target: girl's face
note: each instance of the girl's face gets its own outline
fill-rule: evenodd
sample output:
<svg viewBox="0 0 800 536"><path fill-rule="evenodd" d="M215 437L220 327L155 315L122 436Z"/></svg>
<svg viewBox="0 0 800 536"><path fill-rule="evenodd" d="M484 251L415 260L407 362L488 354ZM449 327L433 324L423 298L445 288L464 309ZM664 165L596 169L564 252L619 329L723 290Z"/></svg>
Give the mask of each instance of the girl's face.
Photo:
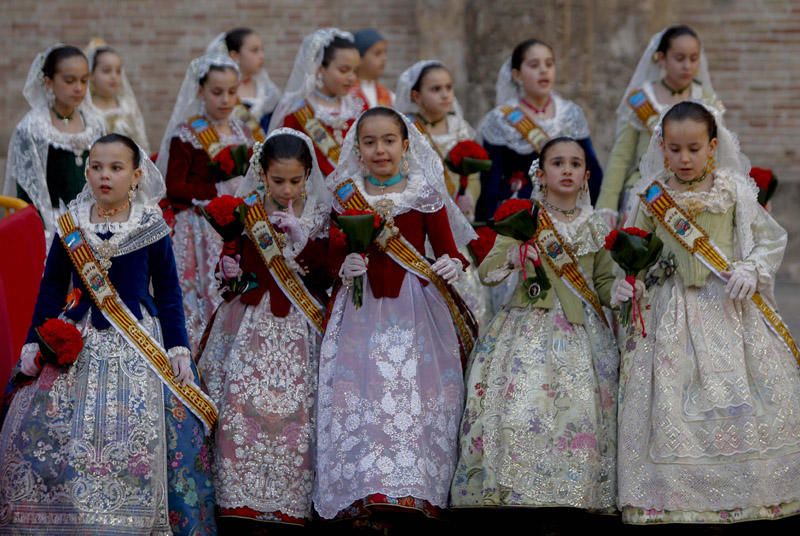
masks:
<svg viewBox="0 0 800 536"><path fill-rule="evenodd" d="M664 131L661 146L671 171L680 179L685 181L697 178L703 174L709 159L713 155L717 145L717 138L709 139L708 126L704 122L688 119L668 121L664 126Z"/></svg>
<svg viewBox="0 0 800 536"><path fill-rule="evenodd" d="M133 154L129 147L120 142L111 143L97 143L91 149L86 170L86 177L98 206L105 209L115 208L121 206L128 201L128 193L130 189L138 184L142 172L140 168L134 169L133 164Z"/></svg>
<svg viewBox="0 0 800 536"><path fill-rule="evenodd" d="M327 67L321 65L319 70L322 80L324 91L328 94L335 97L342 97L347 95L354 86L357 80L356 70L361 62L357 49L336 49L333 58Z"/></svg>
<svg viewBox="0 0 800 536"><path fill-rule="evenodd" d="M367 50L361 60L359 67L359 74L363 79L374 80L380 77L383 73L387 59L387 41L379 41Z"/></svg>
<svg viewBox="0 0 800 536"><path fill-rule="evenodd" d="M234 51L230 53L231 58L238 63L243 77L249 77L259 72L263 68L265 55L262 41L259 35L255 33L250 33L244 39L239 52Z"/></svg>
<svg viewBox="0 0 800 536"><path fill-rule="evenodd" d="M297 201L305 190L309 172L299 160L291 158L270 161L265 174L265 182L272 198L280 204L287 207L292 203Z"/></svg>
<svg viewBox="0 0 800 536"><path fill-rule="evenodd" d="M122 79L122 64L121 57L117 54L113 52L104 52L97 56L94 70L92 77L94 92L101 97L108 99L115 97L121 89Z"/></svg>
<svg viewBox="0 0 800 536"><path fill-rule="evenodd" d="M687 87L696 76L699 68L700 60L700 44L698 40L690 35L682 35L671 40L669 48L665 54L660 54L659 61L665 72L665 78L668 85L674 89L681 89Z"/></svg>
<svg viewBox="0 0 800 536"><path fill-rule="evenodd" d="M44 80L45 86L51 89L55 97L56 104L63 108L70 109L75 109L81 104L85 97L90 76L89 67L86 59L81 56L72 56L62 60L57 64L55 73L52 79L45 75Z"/></svg>
<svg viewBox="0 0 800 536"><path fill-rule="evenodd" d="M205 104L207 116L212 120L217 122L226 120L230 115L237 102L237 93L239 82L237 73L232 69L228 68L223 70L209 70L205 83L199 90L199 95Z"/></svg>
<svg viewBox="0 0 800 536"><path fill-rule="evenodd" d="M538 44L528 47L519 70L512 69L512 77L520 84L523 94L536 98L546 98L552 91L555 79L555 61L552 51L545 45Z"/></svg>
<svg viewBox="0 0 800 536"><path fill-rule="evenodd" d="M399 173L402 158L409 145L409 141L403 138L401 128L396 119L384 116L374 116L361 120L358 126L358 146L362 161L366 167L369 174L379 179L388 179Z"/></svg>
<svg viewBox="0 0 800 536"><path fill-rule="evenodd" d="M454 94L452 78L450 74L446 69L436 68L427 72L421 82L419 91L412 90L411 95L413 102L419 106L423 113L433 119L442 117L452 110L454 99Z"/></svg>
<svg viewBox="0 0 800 536"><path fill-rule="evenodd" d="M547 151L543 167L538 170L537 174L542 184L546 185L548 193L552 193L559 197L577 200L577 196L588 180L590 172L586 169L585 152L579 144L567 141L551 146Z"/></svg>

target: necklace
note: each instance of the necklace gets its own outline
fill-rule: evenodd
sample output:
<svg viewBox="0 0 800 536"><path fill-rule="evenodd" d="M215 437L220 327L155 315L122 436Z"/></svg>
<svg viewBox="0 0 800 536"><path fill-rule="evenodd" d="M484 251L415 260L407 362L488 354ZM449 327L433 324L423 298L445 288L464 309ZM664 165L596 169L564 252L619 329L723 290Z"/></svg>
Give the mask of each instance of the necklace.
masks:
<svg viewBox="0 0 800 536"><path fill-rule="evenodd" d="M576 206L571 209L563 209L552 204L545 199L541 199L542 202L548 210L551 210L561 214L565 217L570 221L574 219L580 209Z"/></svg>
<svg viewBox="0 0 800 536"><path fill-rule="evenodd" d="M73 108L73 110L69 115L65 116L60 114L55 108L56 107L52 107L51 109L57 118L62 121L67 126L74 116L75 111Z"/></svg>
<svg viewBox="0 0 800 536"><path fill-rule="evenodd" d="M109 223L109 218L129 208L130 204L126 199L125 203L117 207L109 209L104 209L97 205L96 206L98 217L106 219L106 223Z"/></svg>
<svg viewBox="0 0 800 536"><path fill-rule="evenodd" d="M520 98L520 102L530 109L536 114L541 114L545 113L552 100L552 96L549 94L547 99L543 106L539 108L532 104L531 102L524 98Z"/></svg>
<svg viewBox="0 0 800 536"><path fill-rule="evenodd" d="M427 127L435 128L439 124L447 119L447 114L435 121L430 121L419 112L418 117L423 124Z"/></svg>
<svg viewBox="0 0 800 536"><path fill-rule="evenodd" d="M366 179L369 183L382 189L382 193L387 188L395 185L401 182L405 177L401 172L395 175L384 181L381 181L371 175L366 176Z"/></svg>
<svg viewBox="0 0 800 536"><path fill-rule="evenodd" d="M707 176L707 172L705 169L701 176L688 180L684 180L680 178L675 174L670 178L674 178L677 182L683 186L687 187L688 191L694 191L695 186L700 183L704 181Z"/></svg>
<svg viewBox="0 0 800 536"><path fill-rule="evenodd" d="M338 97L334 96L329 96L325 94L318 89L314 89L313 93L315 97L324 102L331 104L338 104Z"/></svg>
<svg viewBox="0 0 800 536"><path fill-rule="evenodd" d="M660 82L663 87L669 91L670 91L671 95L674 96L680 95L686 91L691 85L691 83L683 88L679 89L678 90L674 89L666 83L665 79L662 78Z"/></svg>

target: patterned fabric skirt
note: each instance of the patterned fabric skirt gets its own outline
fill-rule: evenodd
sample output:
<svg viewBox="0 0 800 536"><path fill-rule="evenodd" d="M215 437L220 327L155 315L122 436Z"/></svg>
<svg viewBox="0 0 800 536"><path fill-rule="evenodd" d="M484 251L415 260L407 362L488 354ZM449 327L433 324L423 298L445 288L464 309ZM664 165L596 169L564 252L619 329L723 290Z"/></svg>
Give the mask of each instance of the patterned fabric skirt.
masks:
<svg viewBox="0 0 800 536"><path fill-rule="evenodd" d="M184 312L192 351L195 356L206 325L214 311L222 301L215 275L215 270L219 260L222 247L222 239L201 214L189 209L178 213L175 217L174 234L172 238L175 258L183 296Z"/></svg>
<svg viewBox="0 0 800 536"><path fill-rule="evenodd" d="M343 289L336 297L321 348L317 423L318 451L314 504L321 517L331 519L350 507L357 515L362 504L378 503L431 511L430 506L445 507L456 459L457 429L463 406L463 383L457 337L448 309L438 290L430 284L424 288L418 278L407 274L397 298L375 298L365 277L363 303L360 309L354 308L351 289Z"/></svg>
<svg viewBox="0 0 800 536"><path fill-rule="evenodd" d="M616 496L616 406L618 353L611 333L587 307L585 313L586 325L570 324L558 303L554 309L524 308L506 308L499 313L474 349L467 377L467 401L460 432L460 455L452 487L451 502L455 507L511 506L552 506L602 510L614 508Z"/></svg>
<svg viewBox="0 0 800 536"><path fill-rule="evenodd" d="M644 314L648 334L646 338L632 336L624 343L620 385L619 502L625 523L719 523L784 517L800 512L800 374L791 353L760 317L754 304L729 300L724 284L711 276L703 288L685 288L678 274L662 285L650 289L649 309Z"/></svg>
<svg viewBox="0 0 800 536"><path fill-rule="evenodd" d="M210 469L210 454L201 422L166 388L142 358L113 328L99 331L87 325L84 348L75 364L64 372L46 365L34 382L16 390L0 434L0 534L94 534L125 535L177 534L186 535L215 534L214 499ZM142 325L160 341L160 327L157 321L146 316Z"/></svg>
<svg viewBox="0 0 800 536"><path fill-rule="evenodd" d="M317 337L302 314L293 306L286 318L273 317L268 293L257 306L241 304L239 298L221 305L215 316L206 347L198 364L211 396L220 411L217 425L214 474L217 500L221 515L284 523L301 524L311 516L311 493L313 484L314 412L318 368Z"/></svg>

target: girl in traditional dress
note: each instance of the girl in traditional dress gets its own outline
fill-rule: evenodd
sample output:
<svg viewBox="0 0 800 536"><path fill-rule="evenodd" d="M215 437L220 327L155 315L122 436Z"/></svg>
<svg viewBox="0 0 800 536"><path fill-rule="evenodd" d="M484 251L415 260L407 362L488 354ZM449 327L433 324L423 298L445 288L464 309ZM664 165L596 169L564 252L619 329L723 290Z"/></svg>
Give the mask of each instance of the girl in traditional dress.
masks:
<svg viewBox="0 0 800 536"><path fill-rule="evenodd" d="M511 197L529 198L533 187L527 175L533 161L537 159L542 146L548 139L560 136L568 136L577 139L587 153L586 167L590 172L589 188L592 199L596 197L603 176L591 142L588 124L580 105L562 98L553 91L556 73L555 56L550 46L536 39L529 39L516 46L509 60L504 63L499 72L496 87L496 107L483 119L478 129L493 164L490 171L481 174L481 195L477 202L476 217L477 221L487 221L502 201Z"/></svg>
<svg viewBox="0 0 800 536"><path fill-rule="evenodd" d="M354 41L360 55L360 63L357 70L358 80L352 91L370 107L379 106L392 106L395 100L395 96L390 89L379 82L379 78L383 75L387 59L387 41L376 29L368 28L353 32Z"/></svg>
<svg viewBox="0 0 800 536"><path fill-rule="evenodd" d="M218 52L229 55L239 65L241 80L238 91L239 101L234 110L234 115L246 123L258 141L263 141L264 134L268 129L271 116L280 98L280 91L270 78L264 65L265 53L262 38L250 28L237 28L217 36L207 49L207 53Z"/></svg>
<svg viewBox="0 0 800 536"><path fill-rule="evenodd" d="M94 39L90 42L87 52L91 74L91 81L90 85L92 102L95 108L104 119L106 132L112 132L129 136L149 154L149 147L143 117L123 66L122 59L118 52L109 46L101 39Z"/></svg>
<svg viewBox="0 0 800 536"><path fill-rule="evenodd" d="M317 465L314 504L320 516L327 519L360 516L375 506L415 509L431 516L446 505L457 453L457 429L463 406L463 380L459 352L460 343L470 347L472 342L459 337L465 318L453 308L453 294L446 285L456 279L467 263L457 249L475 236L469 223L451 199L442 180L442 162L414 125L391 108L377 107L364 112L345 140L341 163L327 181L337 213L370 205L382 216L383 230L364 256L358 253L348 253L332 239L330 263L340 276L321 349L317 425ZM356 307L353 282L356 277L363 278L363 304ZM437 259L431 266L421 255L426 239L430 242Z"/></svg>
<svg viewBox="0 0 800 536"><path fill-rule="evenodd" d="M215 533L213 488L211 484L210 455L205 439L215 416L214 404L197 388L197 376L191 360L181 304L181 294L167 225L156 202L165 194L163 178L142 149L125 136L111 134L96 140L88 156L87 185L57 224L57 235L50 249L27 344L23 347L19 368L33 383L18 384L0 434L0 533L188 535ZM84 345L74 364L65 369L46 362L42 369L37 359L36 328L57 316L76 326Z"/></svg>
<svg viewBox="0 0 800 536"><path fill-rule="evenodd" d="M356 70L360 61L358 50L353 42L352 35L334 28L319 29L304 38L284 93L271 119L270 130L283 126L303 132L313 140L320 169L324 176L330 174L337 164L344 137L358 114L366 108L365 103L350 93L357 81Z"/></svg>
<svg viewBox="0 0 800 536"><path fill-rule="evenodd" d="M192 351L196 351L206 323L220 301L215 272L222 246L220 237L198 211L196 206L223 194L233 194L238 187L241 177L232 155L233 151L245 154L239 157L246 163L247 148L254 142L248 127L231 114L237 100L239 73L237 64L226 55L210 54L193 60L186 74L158 154L157 164L166 178L166 212L174 214L174 247L184 300L184 306Z"/></svg>
<svg viewBox="0 0 800 536"><path fill-rule="evenodd" d="M19 197L34 205L42 218L48 243L53 236L56 218L66 209L67 204L75 198L85 185L84 166L90 145L103 131L103 123L91 106L87 93L90 71L86 58L79 48L58 44L37 55L29 71L23 93L31 108L14 130L9 144L3 195Z"/></svg>
<svg viewBox="0 0 800 536"><path fill-rule="evenodd" d="M593 510L613 509L616 498L616 407L618 352L601 307L609 304L614 280L613 263L603 244L608 228L590 205L587 184L586 154L580 142L568 137L550 139L542 148L539 161L534 163L534 199L539 205L539 234L532 244L525 245L512 238L500 235L479 270L483 281L496 285L514 271L537 272L534 263L541 263L551 287L545 291L519 283L509 303L499 312L475 349L467 376L467 402L461 428L459 461L452 487L451 502L456 507L572 507ZM580 281L564 282L552 268L567 261L579 264ZM546 228L553 227L557 235L548 242ZM585 289L592 298L581 297L577 287Z"/></svg>
<svg viewBox="0 0 800 536"><path fill-rule="evenodd" d="M434 60L421 60L403 72L398 80L396 109L405 114L424 135L443 162L452 148L460 141L475 139L476 133L463 117L462 111L454 94L452 75L441 62ZM475 267L470 266L455 285L469 306L482 328L488 325L492 312L489 291L480 281ZM480 194L480 180L478 172L469 176L467 186L462 190L459 176L445 168L444 176L448 192L465 215L470 221L474 220L475 201ZM469 259L469 251L465 247L461 253Z"/></svg>
<svg viewBox="0 0 800 536"><path fill-rule="evenodd" d="M275 265L267 266L258 235L251 231L225 246L226 253L221 262L221 274L227 289L224 302L217 311L199 366L211 396L221 411L216 435L215 480L220 515L291 524L303 524L311 515L311 494L313 485L314 417L321 323L327 298L325 291L330 285L325 260L331 199L316 163L312 142L302 133L284 128L273 131L264 143L255 146L250 168L239 194L284 232L270 234L274 242L284 240L281 264L295 273L287 275ZM286 286L292 281L300 282L304 299L298 299Z"/></svg>
<svg viewBox="0 0 800 536"><path fill-rule="evenodd" d="M671 107L660 120L641 165L641 182L637 185L629 222L656 234L664 243L661 262L644 278L649 287L641 307L648 337L631 333L623 346L620 386L619 439L619 505L626 523L719 523L784 517L800 512L800 379L796 360L800 351L774 308L774 282L787 242L787 234L758 203L755 185L748 177L749 163L714 108L694 102L682 102ZM623 284L631 297L631 285Z"/></svg>
<svg viewBox="0 0 800 536"><path fill-rule="evenodd" d="M722 105L714 92L709 74L707 61L698 36L691 28L683 25L668 27L652 37L642 57L617 109L617 125L616 140L608 160L597 206L598 210L612 227L626 220L626 208L630 190L639 180L639 163L648 146L652 131L655 127L660 114L673 104L686 100L700 101L723 111Z"/></svg>

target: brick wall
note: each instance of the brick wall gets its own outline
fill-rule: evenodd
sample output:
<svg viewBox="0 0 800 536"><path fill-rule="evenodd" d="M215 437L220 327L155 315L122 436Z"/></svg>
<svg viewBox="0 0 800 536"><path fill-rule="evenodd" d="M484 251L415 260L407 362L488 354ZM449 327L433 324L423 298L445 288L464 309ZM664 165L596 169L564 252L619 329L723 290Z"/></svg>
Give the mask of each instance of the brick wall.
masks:
<svg viewBox="0 0 800 536"><path fill-rule="evenodd" d="M218 32L243 24L256 28L265 41L269 73L280 87L286 82L301 37L318 27L332 25L350 29L375 25L390 39L390 56L385 80L392 86L398 74L419 57L439 57L453 68L459 97L470 120L475 124L493 104L496 71L518 41L535 35L554 45L558 65L557 90L584 106L602 162L613 144L614 110L650 35L669 24L681 22L693 25L703 38L715 87L728 109L726 119L754 164L774 168L784 185L775 205L775 216L790 231L790 245L782 275L800 281L800 220L791 217L800 198L800 163L795 146L800 135L800 0L788 0L543 0L533 3L526 0L269 0L189 1L16 0L4 4L0 27L7 53L0 61L0 157L5 151L11 131L28 108L20 92L33 55L55 40L84 46L93 35L101 36L120 50L146 120L151 145L157 146L187 65Z"/></svg>

